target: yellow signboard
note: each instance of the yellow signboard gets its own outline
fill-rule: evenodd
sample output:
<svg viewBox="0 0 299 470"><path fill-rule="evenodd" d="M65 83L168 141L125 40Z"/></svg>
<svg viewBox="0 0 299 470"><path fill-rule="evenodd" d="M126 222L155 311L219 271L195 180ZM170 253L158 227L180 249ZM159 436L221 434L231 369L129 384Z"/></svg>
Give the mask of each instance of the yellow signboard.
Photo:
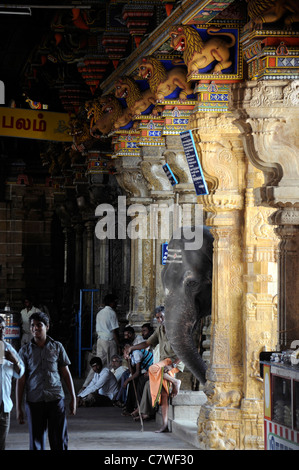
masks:
<svg viewBox="0 0 299 470"><path fill-rule="evenodd" d="M40 110L34 110L15 108L10 108L0 107L0 135L3 136L25 138L58 141L72 141L72 136L68 135L69 130L68 126L69 116L67 113L59 113Z"/></svg>

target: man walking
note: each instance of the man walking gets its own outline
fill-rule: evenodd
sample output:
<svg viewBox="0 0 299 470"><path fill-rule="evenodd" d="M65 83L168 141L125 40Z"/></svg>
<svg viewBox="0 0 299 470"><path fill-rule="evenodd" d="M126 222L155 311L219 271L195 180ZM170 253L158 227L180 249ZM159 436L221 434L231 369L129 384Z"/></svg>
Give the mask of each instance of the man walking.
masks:
<svg viewBox="0 0 299 470"><path fill-rule="evenodd" d="M14 348L8 343L4 341L5 331L5 319L0 315L0 450L5 450L6 439L9 431L10 423L10 413L13 406L13 403L11 399L11 394L12 378L14 377L18 379L24 374L24 363Z"/></svg>
<svg viewBox="0 0 299 470"><path fill-rule="evenodd" d="M104 301L105 307L98 312L96 318L97 347L97 356L101 358L103 367L107 367L110 365L112 356L118 353L119 346L119 342L118 333L119 325L117 317L115 312L116 304L116 299L113 295L109 294L105 296Z"/></svg>
<svg viewBox="0 0 299 470"><path fill-rule="evenodd" d="M46 335L49 328L49 320L47 315L42 312L32 313L30 320L30 326L33 337L31 341L20 349L20 355L25 365L25 374L17 382L16 392L17 416L20 424L24 424L24 417L22 405L23 394L26 388L26 408L30 437L30 450L45 450L46 432L48 427L49 442L51 450L68 450L68 437L66 415L64 400L64 393L61 381L62 376L70 395L70 414L74 415L76 411L76 398L72 378L68 368L70 361L61 343Z"/></svg>

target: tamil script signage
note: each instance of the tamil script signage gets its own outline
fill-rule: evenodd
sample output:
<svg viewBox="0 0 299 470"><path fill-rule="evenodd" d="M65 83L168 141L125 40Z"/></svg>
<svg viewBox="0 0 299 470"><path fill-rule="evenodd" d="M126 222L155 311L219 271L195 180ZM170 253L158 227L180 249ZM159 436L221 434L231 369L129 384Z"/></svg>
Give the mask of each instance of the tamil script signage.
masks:
<svg viewBox="0 0 299 470"><path fill-rule="evenodd" d="M167 260L168 252L168 242L166 242L162 244L162 265L165 265Z"/></svg>
<svg viewBox="0 0 299 470"><path fill-rule="evenodd" d="M178 182L174 174L168 164L167 163L162 166L162 167L168 178L172 186L176 185Z"/></svg>
<svg viewBox="0 0 299 470"><path fill-rule="evenodd" d="M299 432L281 425L272 421L264 420L265 430L265 450L299 450Z"/></svg>
<svg viewBox="0 0 299 470"><path fill-rule="evenodd" d="M20 337L20 327L16 326L6 326L5 333L5 338L6 340L11 339L19 339Z"/></svg>
<svg viewBox="0 0 299 470"><path fill-rule="evenodd" d="M181 133L180 134L181 139L184 150L193 182L195 189L197 195L204 195L208 194L208 190L203 173L192 134L192 130L188 130Z"/></svg>
<svg viewBox="0 0 299 470"><path fill-rule="evenodd" d="M0 107L0 136L25 138L58 141L72 141L72 137L69 133L69 129L68 125L69 117L68 113L58 113L39 110L34 110L15 108L10 108Z"/></svg>

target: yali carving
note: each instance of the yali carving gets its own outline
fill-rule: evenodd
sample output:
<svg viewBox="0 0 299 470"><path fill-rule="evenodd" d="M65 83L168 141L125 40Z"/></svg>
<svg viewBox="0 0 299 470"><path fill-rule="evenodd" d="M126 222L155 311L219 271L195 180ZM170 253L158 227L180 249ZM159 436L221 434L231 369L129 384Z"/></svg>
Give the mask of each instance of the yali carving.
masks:
<svg viewBox="0 0 299 470"><path fill-rule="evenodd" d="M264 23L274 23L282 19L283 19L285 25L288 29L291 28L293 23L299 21L299 6L298 1L294 0L246 0L248 4L248 14L251 19L246 28L253 29L262 29Z"/></svg>
<svg viewBox="0 0 299 470"><path fill-rule="evenodd" d="M188 95L192 95L193 91L190 83L188 83L186 78L187 72L183 67L174 67L170 70L167 70L164 66L161 61L151 56L147 56L142 58L138 68L139 77L148 81L151 91L154 93L156 101L162 101L168 97L178 88L180 88L179 97L180 100L185 100Z"/></svg>
<svg viewBox="0 0 299 470"><path fill-rule="evenodd" d="M207 33L211 35L217 34L217 37L213 37L205 42L195 28L191 26L186 26L180 25L172 28L170 32L171 42L171 47L177 51L183 52L183 59L188 68L188 78L197 73L200 69L204 69L215 61L218 62L212 70L212 74L218 74L232 65L232 61L230 58L230 49L237 43L234 34L227 32L221 32L221 29L213 27L207 29ZM228 42L222 37L227 37L231 40Z"/></svg>

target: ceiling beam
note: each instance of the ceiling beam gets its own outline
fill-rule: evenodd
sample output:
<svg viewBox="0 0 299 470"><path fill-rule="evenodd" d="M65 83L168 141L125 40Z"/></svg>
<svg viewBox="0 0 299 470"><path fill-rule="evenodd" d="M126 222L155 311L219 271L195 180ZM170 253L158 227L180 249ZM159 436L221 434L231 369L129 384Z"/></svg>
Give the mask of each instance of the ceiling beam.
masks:
<svg viewBox="0 0 299 470"><path fill-rule="evenodd" d="M156 51L168 40L168 32L174 24L187 24L192 18L194 16L203 11L214 0L203 0L199 1L189 0L184 0L156 29L150 33L123 63L105 80L100 84L100 88L103 90L103 94L109 93L113 90L115 82L119 76L130 75L136 70L139 60L141 57L153 54ZM227 6L235 0L226 0ZM214 16L219 15L219 10L215 10Z"/></svg>

